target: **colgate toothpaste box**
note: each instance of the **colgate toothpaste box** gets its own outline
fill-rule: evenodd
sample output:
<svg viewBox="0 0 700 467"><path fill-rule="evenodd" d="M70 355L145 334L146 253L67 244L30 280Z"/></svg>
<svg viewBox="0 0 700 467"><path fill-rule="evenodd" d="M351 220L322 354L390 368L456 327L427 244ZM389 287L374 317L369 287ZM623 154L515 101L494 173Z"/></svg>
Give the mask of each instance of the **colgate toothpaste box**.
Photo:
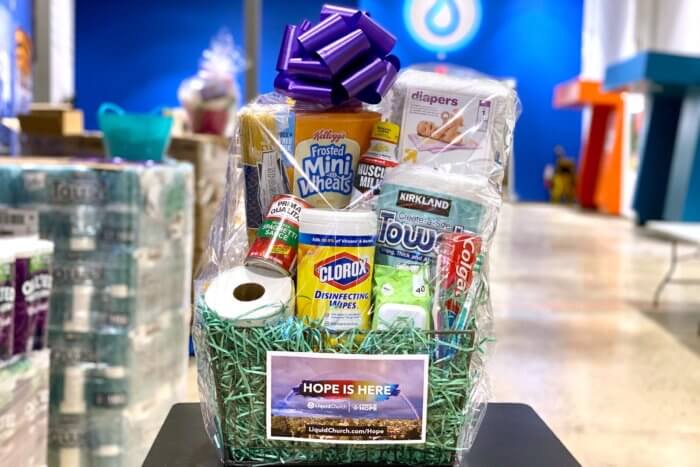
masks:
<svg viewBox="0 0 700 467"><path fill-rule="evenodd" d="M449 232L443 234L439 237L437 263L438 278L436 286L436 306L440 306L440 311L446 318L448 328L452 328L456 317L460 312L465 302L474 277L474 269L481 251L482 243L480 236L470 232Z"/></svg>

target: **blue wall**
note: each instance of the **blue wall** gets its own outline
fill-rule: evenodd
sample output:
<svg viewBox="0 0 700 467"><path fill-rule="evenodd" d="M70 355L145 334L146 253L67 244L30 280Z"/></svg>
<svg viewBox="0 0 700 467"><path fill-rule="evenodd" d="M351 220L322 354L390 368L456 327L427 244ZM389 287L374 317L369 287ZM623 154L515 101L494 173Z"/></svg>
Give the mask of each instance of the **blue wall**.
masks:
<svg viewBox="0 0 700 467"><path fill-rule="evenodd" d="M210 39L222 27L228 28L243 49L243 0L76 0L76 105L84 110L87 128L97 128L96 112L101 102L112 101L131 111L150 111L157 106L178 106L177 89L181 81L195 73L201 53L209 44ZM288 22L300 20L305 17L317 21L320 8L325 2L320 0L264 0L263 23L260 33L261 47L259 75L259 91L265 92L271 91L275 72L275 66L282 30ZM357 5L356 1L339 0L336 4ZM244 76L239 75L242 96Z"/></svg>
<svg viewBox="0 0 700 467"><path fill-rule="evenodd" d="M177 89L182 80L196 73L200 55L221 27L228 27L239 45L243 39L242 18L243 8L241 0L76 0L76 105L84 110L87 128L97 128L96 112L101 102L112 101L131 111L150 111L157 106L178 106Z"/></svg>
<svg viewBox="0 0 700 467"><path fill-rule="evenodd" d="M227 26L240 44L243 38L242 0L76 0L76 73L77 105L85 110L88 127L96 127L95 113L100 101L111 100L133 111L147 111L157 106L177 104L176 90L182 80L195 72L200 54L221 26ZM551 101L553 85L577 75L580 67L582 0L482 0L482 24L471 42L462 49L448 54L446 60L496 76L516 78L524 109L515 134L516 168L516 191L523 200L542 200L546 198L541 176L545 165L553 160L552 149L557 144L562 144L570 154L578 154L580 142L580 113L552 110ZM259 77L259 91L271 91L280 38L285 24L307 18L316 21L322 1L264 0ZM420 47L406 31L403 22L403 0L360 0L360 5L371 10L373 17L391 29L400 38L396 50L404 65L436 60L435 54ZM343 0L334 3L355 5L359 2Z"/></svg>

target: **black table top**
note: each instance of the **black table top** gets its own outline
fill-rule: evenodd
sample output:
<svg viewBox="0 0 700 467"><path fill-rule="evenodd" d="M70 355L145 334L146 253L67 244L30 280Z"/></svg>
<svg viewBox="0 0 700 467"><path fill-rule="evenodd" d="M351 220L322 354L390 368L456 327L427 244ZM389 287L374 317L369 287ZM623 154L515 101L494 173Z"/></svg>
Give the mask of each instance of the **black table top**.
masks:
<svg viewBox="0 0 700 467"><path fill-rule="evenodd" d="M472 448L462 463L462 467L575 467L580 465L556 436L532 408L524 404L502 403L491 403L488 407L483 423ZM173 406L162 427L142 467L221 467L215 451L205 433L199 403L184 403Z"/></svg>

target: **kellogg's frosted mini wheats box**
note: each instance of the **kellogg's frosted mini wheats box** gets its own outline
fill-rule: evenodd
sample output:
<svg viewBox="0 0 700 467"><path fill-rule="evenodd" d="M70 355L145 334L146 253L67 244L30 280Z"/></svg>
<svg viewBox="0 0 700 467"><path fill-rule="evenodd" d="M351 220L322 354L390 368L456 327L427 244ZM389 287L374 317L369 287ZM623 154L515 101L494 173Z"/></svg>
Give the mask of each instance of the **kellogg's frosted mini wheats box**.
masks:
<svg viewBox="0 0 700 467"><path fill-rule="evenodd" d="M293 180L293 193L315 207L343 209L350 201L355 173L360 155L368 149L373 125L381 119L377 112L362 111L360 112L336 112L298 113L296 119L295 148L295 159L298 166L296 170L290 169L289 178Z"/></svg>

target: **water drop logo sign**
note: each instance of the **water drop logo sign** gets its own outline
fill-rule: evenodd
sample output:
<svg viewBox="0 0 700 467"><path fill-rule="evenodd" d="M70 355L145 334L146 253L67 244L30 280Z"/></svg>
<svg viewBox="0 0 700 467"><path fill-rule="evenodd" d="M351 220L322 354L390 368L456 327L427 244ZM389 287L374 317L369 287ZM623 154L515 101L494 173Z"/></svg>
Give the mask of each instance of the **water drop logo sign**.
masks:
<svg viewBox="0 0 700 467"><path fill-rule="evenodd" d="M407 28L412 37L424 48L439 53L444 53L460 49L467 45L478 29L481 17L481 9L480 0L406 0L404 6L404 19Z"/></svg>

